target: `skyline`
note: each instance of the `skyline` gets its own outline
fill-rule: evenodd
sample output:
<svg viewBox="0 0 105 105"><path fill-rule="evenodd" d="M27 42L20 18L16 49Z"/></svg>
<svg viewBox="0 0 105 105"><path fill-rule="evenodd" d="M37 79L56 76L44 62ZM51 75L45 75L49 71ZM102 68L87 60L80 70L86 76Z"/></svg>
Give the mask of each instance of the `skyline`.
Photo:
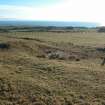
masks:
<svg viewBox="0 0 105 105"><path fill-rule="evenodd" d="M100 23L101 25L105 25L105 17L104 13L105 7L104 8L105 1L103 0L77 0L49 0L20 0L16 1L12 0L2 0L4 1L0 1L0 19L9 19L26 20L37 20L54 21L76 21L87 22L91 22Z"/></svg>

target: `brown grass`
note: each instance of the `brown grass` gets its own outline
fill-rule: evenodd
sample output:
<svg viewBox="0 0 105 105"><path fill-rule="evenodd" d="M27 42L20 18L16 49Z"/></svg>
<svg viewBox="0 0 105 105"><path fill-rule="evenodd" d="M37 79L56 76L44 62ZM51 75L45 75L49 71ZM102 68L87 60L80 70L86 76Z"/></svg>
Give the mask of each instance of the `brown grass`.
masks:
<svg viewBox="0 0 105 105"><path fill-rule="evenodd" d="M105 103L105 66L101 67L100 65L102 60L101 61L100 57L103 57L104 53L100 52L96 49L98 45L94 47L93 45L89 46L85 45L82 44L82 45L70 42L71 43L64 43L52 41L52 40L56 40L54 39L48 41L44 41L46 40L40 38L36 40L35 39L26 39L31 36L30 35L24 36L25 38L21 38L19 33L19 36L7 35L1 35L0 38L0 42L3 43L10 45L8 49L4 49L0 48L0 104L3 105L104 105ZM47 54L50 52L50 53L54 52L56 53L58 51L63 52L66 58L67 59L49 59ZM72 55L75 56L80 59L79 61L68 59L68 55ZM77 40L78 42L78 37Z"/></svg>

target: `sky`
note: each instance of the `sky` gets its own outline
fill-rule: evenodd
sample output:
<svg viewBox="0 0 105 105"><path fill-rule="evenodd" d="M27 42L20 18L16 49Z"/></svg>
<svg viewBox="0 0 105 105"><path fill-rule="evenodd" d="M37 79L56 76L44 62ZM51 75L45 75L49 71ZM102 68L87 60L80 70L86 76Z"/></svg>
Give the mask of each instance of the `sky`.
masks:
<svg viewBox="0 0 105 105"><path fill-rule="evenodd" d="M0 19L9 19L26 20L39 20L56 21L72 21L89 22L94 22L102 24L100 25L105 25L105 16L104 12L105 8L105 0L0 0Z"/></svg>

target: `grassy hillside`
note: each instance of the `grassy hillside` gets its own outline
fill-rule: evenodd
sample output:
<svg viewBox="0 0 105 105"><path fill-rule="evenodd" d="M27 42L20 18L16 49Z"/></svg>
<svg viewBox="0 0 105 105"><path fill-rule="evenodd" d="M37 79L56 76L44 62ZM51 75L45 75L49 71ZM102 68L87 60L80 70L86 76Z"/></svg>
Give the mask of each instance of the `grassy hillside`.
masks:
<svg viewBox="0 0 105 105"><path fill-rule="evenodd" d="M17 37L21 38L21 37L25 38L24 37L32 38L36 38L40 39L44 41L45 41L49 42L48 41L52 42L61 43L73 43L77 45L86 45L84 46L88 45L87 46L91 45L89 46L96 45L101 45L105 44L104 40L105 38L105 33L91 32L66 32L62 33L61 31L61 33L53 32L13 32L11 33L7 33L6 35ZM5 33L2 33L2 35L5 35Z"/></svg>
<svg viewBox="0 0 105 105"><path fill-rule="evenodd" d="M104 105L105 103L105 67L101 66L102 58L104 57L104 53L105 41L104 42L105 34L103 33L90 32L84 33L72 33L70 32L66 33L44 32L12 32L8 33L0 33L0 105Z"/></svg>

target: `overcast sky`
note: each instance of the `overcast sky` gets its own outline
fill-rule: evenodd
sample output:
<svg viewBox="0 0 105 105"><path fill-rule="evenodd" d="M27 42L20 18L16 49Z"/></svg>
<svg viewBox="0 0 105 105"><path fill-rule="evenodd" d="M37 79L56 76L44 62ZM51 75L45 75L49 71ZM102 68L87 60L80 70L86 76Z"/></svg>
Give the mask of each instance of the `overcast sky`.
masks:
<svg viewBox="0 0 105 105"><path fill-rule="evenodd" d="M3 19L3 18L5 19L10 18L14 19L27 20L45 20L62 21L73 21L90 22L96 22L102 24L100 25L105 25L105 12L104 14L105 6L105 0L0 0L0 18Z"/></svg>

